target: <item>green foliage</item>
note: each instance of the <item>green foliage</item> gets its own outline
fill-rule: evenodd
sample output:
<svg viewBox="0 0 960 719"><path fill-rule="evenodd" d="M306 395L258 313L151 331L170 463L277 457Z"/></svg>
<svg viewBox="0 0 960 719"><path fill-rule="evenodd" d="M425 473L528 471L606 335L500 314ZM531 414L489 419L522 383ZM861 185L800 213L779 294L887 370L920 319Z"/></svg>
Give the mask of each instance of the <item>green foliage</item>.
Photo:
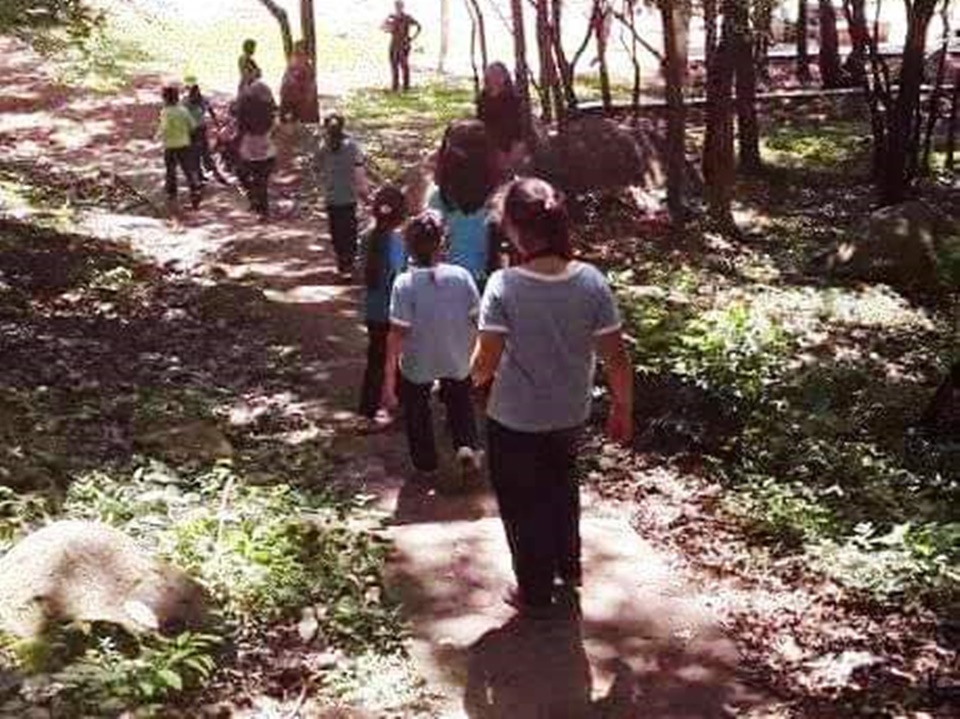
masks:
<svg viewBox="0 0 960 719"><path fill-rule="evenodd" d="M31 40L49 43L52 38L50 33L62 29L71 42L80 42L90 37L96 28L101 27L103 20L102 14L96 11L87 0L5 0L0 5L0 33L12 33Z"/></svg>
<svg viewBox="0 0 960 719"><path fill-rule="evenodd" d="M11 488L0 485L0 554L4 554L27 529L42 519L47 513L47 502L41 497L34 494L17 492Z"/></svg>
<svg viewBox="0 0 960 719"><path fill-rule="evenodd" d="M778 165L833 172L849 172L864 164L871 146L871 135L860 123L845 123L819 124L814 128L783 123L770 128L763 138L763 144L771 161Z"/></svg>
<svg viewBox="0 0 960 719"><path fill-rule="evenodd" d="M772 477L759 475L747 478L726 495L723 501L724 508L734 516L740 519L747 530L761 538L771 540L784 549L794 549L802 547L805 542L819 538L835 529L835 519L830 511L819 502L814 491L798 482L786 482Z"/></svg>

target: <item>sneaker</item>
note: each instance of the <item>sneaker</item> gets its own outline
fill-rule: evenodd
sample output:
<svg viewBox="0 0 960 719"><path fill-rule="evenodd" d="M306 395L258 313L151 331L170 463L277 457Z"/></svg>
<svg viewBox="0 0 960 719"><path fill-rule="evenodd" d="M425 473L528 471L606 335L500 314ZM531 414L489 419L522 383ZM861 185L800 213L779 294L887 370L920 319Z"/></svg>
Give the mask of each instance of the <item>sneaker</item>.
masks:
<svg viewBox="0 0 960 719"><path fill-rule="evenodd" d="M460 470L460 479L463 487L467 488L479 481L483 452L465 446L459 448L456 453L456 460Z"/></svg>

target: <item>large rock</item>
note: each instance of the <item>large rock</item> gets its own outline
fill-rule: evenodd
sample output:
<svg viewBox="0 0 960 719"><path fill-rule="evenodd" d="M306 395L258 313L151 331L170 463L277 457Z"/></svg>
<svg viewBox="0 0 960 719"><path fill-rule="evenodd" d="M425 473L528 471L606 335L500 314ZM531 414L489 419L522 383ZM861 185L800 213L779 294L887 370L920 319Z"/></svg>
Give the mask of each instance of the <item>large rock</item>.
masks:
<svg viewBox="0 0 960 719"><path fill-rule="evenodd" d="M952 242L957 230L949 220L936 210L922 201L911 201L883 208L873 213L857 241L842 244L828 262L830 268L842 274L866 281L885 282L900 288L928 291L936 290L944 279L939 255L947 253L947 244Z"/></svg>
<svg viewBox="0 0 960 719"><path fill-rule="evenodd" d="M666 146L664 137L651 126L644 125L630 129L606 118L587 116L570 121L560 132L541 141L533 152L530 169L532 173L546 179L572 195L586 192L615 190L630 186L651 190L663 187L666 181ZM693 189L700 185L699 173L687 162L687 181Z"/></svg>
<svg viewBox="0 0 960 719"><path fill-rule="evenodd" d="M207 604L204 590L181 570L154 559L122 532L102 524L78 521L65 521L52 524L26 537L0 560L0 631L25 639L38 638L49 624L74 621L114 623L134 633L153 631L168 633L203 626Z"/></svg>

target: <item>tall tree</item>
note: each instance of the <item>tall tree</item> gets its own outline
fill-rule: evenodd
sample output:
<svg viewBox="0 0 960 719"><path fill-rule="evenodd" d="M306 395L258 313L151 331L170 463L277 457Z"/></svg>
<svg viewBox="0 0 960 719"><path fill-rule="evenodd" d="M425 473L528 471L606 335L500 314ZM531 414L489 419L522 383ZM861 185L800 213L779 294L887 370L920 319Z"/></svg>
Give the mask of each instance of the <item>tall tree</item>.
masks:
<svg viewBox="0 0 960 719"><path fill-rule="evenodd" d="M592 20L596 41L598 70L602 100L605 110L609 112L613 108L612 92L607 53L610 23L612 19L612 9L609 0L600 0L593 5L594 12Z"/></svg>
<svg viewBox="0 0 960 719"><path fill-rule="evenodd" d="M881 202L886 205L902 202L908 195L912 186L919 148L919 131L921 119L920 105L921 87L923 81L925 48L927 31L938 0L906 0L907 14L907 29L895 98L887 115L885 153L879 185Z"/></svg>
<svg viewBox="0 0 960 719"><path fill-rule="evenodd" d="M703 0L703 9L705 33L705 37L704 58L706 67L709 67L712 59L712 54L716 47L717 41L718 19L718 0Z"/></svg>
<svg viewBox="0 0 960 719"><path fill-rule="evenodd" d="M844 86L844 76L839 53L839 40L837 28L837 20L833 0L819 0L819 52L818 63L822 86L826 88L838 88Z"/></svg>
<svg viewBox="0 0 960 719"><path fill-rule="evenodd" d="M527 62L523 4L523 0L511 0L511 9L515 57L515 76L516 88L520 96L523 131L524 136L528 137L532 129L531 116L531 109L529 91L529 71Z"/></svg>
<svg viewBox="0 0 960 719"><path fill-rule="evenodd" d="M286 10L273 0L258 0L277 21L280 29L285 56L288 60L291 57L294 47L293 39L290 22Z"/></svg>
<svg viewBox="0 0 960 719"><path fill-rule="evenodd" d="M658 0L663 30L665 56L663 66L666 83L667 127L667 204L673 222L679 226L687 217L686 196L686 130L686 111L684 95L688 66L688 38L691 9L689 0Z"/></svg>
<svg viewBox="0 0 960 719"><path fill-rule="evenodd" d="M540 81L539 86L541 95L543 118L545 122L551 122L555 116L559 122L562 118L564 111L563 92L561 88L554 55L554 31L552 27L552 14L549 0L536 0L536 26L540 71Z"/></svg>
<svg viewBox="0 0 960 719"><path fill-rule="evenodd" d="M438 72L443 73L445 72L449 50L450 32L450 9L449 0L440 0L440 43L438 65Z"/></svg>
<svg viewBox="0 0 960 719"><path fill-rule="evenodd" d="M738 0L723 0L721 8L723 19L719 40L711 59L707 76L706 132L703 155L703 171L705 183L705 196L711 221L723 231L736 231L731 209L735 175L732 86L734 77L733 19L737 13L733 5Z"/></svg>
<svg viewBox="0 0 960 719"><path fill-rule="evenodd" d="M851 84L855 86L863 86L866 81L866 70L865 65L868 53L869 35L869 29L866 14L866 0L844 0L844 12L848 27L851 44L851 50L844 64L844 70Z"/></svg>
<svg viewBox="0 0 960 719"><path fill-rule="evenodd" d="M757 72L754 54L754 35L751 31L749 0L732 0L728 5L728 12L733 12L732 23L733 36L732 40L736 80L737 134L739 151L740 169L748 173L756 172L762 167L759 146L759 126L756 103L757 85Z"/></svg>
<svg viewBox="0 0 960 719"><path fill-rule="evenodd" d="M796 28L796 51L797 55L796 64L796 70L797 78L801 83L806 84L811 81L810 64L808 50L808 5L807 0L798 0L798 16Z"/></svg>
<svg viewBox="0 0 960 719"><path fill-rule="evenodd" d="M308 87L306 91L306 106L302 109L303 115L300 119L305 122L314 123L319 122L319 101L317 83L317 53L316 24L314 8L314 0L300 0L301 35L303 40L303 46L310 68Z"/></svg>

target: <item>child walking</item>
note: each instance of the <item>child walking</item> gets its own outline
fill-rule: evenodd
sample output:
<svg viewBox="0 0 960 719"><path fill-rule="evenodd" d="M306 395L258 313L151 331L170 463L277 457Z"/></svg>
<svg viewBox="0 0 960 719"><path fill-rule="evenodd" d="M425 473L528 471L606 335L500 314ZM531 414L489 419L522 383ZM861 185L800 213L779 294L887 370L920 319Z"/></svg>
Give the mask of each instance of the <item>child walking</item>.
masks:
<svg viewBox="0 0 960 719"><path fill-rule="evenodd" d="M479 339L471 368L475 384L482 387L492 384L487 410L488 446L490 475L512 557L519 591L508 600L519 609L534 616L550 608L555 599L575 599L582 579L579 527L580 515L579 488L574 470L579 432L589 416L597 354L602 358L610 389L612 406L606 430L614 441L628 443L632 435L633 374L620 329L621 323L616 303L604 275L593 266L572 260L568 218L562 195L542 179L521 179L507 184L493 203L503 230L520 255L520 265L496 272L489 281L482 302Z"/></svg>
<svg viewBox="0 0 960 719"><path fill-rule="evenodd" d="M380 408L383 395L389 321L390 299L396 277L405 269L406 257L399 228L406 215L406 199L402 191L393 186L386 186L379 190L373 201L374 226L366 238L364 276L366 288L365 317L368 334L367 364L362 388L359 414L370 420L374 420Z"/></svg>
<svg viewBox="0 0 960 719"><path fill-rule="evenodd" d="M392 293L384 386L384 404L389 410L397 406L397 365L400 369L400 388L406 433L413 466L422 479L433 479L438 469L438 459L429 398L434 384L439 379L442 400L445 405L448 429L465 479L478 469L480 458L471 394L470 355L476 335L476 318L479 302L478 292L468 271L460 267L437 263L444 232L442 218L434 211L428 211L411 220L405 232L404 239L413 267L396 279Z"/></svg>
<svg viewBox="0 0 960 719"><path fill-rule="evenodd" d="M166 171L166 179L163 186L167 194L167 205L174 214L178 211L177 196L177 167L182 170L190 190L190 202L194 209L200 206L200 181L194 161L190 141L190 136L196 126L189 112L180 105L180 91L176 85L167 85L162 89L163 108L160 112L160 121L156 134L163 143L163 161Z"/></svg>
<svg viewBox="0 0 960 719"><path fill-rule="evenodd" d="M198 174L199 182L203 185L205 181L204 169L214 175L219 182L226 185L226 180L222 177L212 157L208 134L207 115L216 123L217 118L213 107L202 93L196 77L191 75L185 78L184 83L187 89L187 96L183 101L183 106L187 109L194 121L195 126L191 134L191 143L194 166Z"/></svg>
<svg viewBox="0 0 960 719"><path fill-rule="evenodd" d="M364 158L360 145L345 131L345 120L341 114L331 114L324 121L325 140L319 151L317 159L324 176L325 197L331 238L337 261L338 272L346 279L352 278L356 254L358 226L357 217L357 204L359 199L366 197L369 191L364 165Z"/></svg>

